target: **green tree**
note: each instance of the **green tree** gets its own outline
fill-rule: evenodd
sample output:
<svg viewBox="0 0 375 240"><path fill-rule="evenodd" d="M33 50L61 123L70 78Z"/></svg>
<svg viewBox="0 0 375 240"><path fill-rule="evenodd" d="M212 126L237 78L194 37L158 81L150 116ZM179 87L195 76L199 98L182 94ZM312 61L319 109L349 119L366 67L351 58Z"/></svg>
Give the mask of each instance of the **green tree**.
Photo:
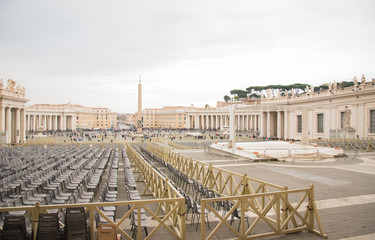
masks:
<svg viewBox="0 0 375 240"><path fill-rule="evenodd" d="M238 96L238 98L246 98L248 93L249 92L244 90L238 89L233 89L235 90L231 90L230 92L233 96L234 95Z"/></svg>
<svg viewBox="0 0 375 240"><path fill-rule="evenodd" d="M225 95L224 98L225 102L228 102L231 98L227 95Z"/></svg>

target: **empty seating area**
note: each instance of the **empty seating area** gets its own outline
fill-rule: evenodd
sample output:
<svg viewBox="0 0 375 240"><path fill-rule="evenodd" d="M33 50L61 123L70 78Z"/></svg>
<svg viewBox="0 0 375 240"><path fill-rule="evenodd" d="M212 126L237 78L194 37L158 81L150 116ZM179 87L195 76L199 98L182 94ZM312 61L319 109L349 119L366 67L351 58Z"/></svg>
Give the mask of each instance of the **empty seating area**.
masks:
<svg viewBox="0 0 375 240"><path fill-rule="evenodd" d="M18 148L2 148L0 152L0 207L33 206L38 202L43 205L68 204L81 204L101 201L117 201L117 192L119 157L120 149L109 146L98 147L82 146L34 146ZM56 220L65 223L65 237L72 236L65 239L80 239L74 229L70 235L68 230L78 225L69 222L72 218L74 222L77 217L74 213L64 209L49 209L50 214L40 215L39 220L38 234L50 237L41 239L55 239L56 233ZM26 227L22 232L23 237L32 236L31 230L30 217L24 218L25 211L13 211L9 212L0 212L0 227L5 226L3 236L16 236L21 234L14 231L5 231L6 225L16 217L22 217ZM104 208L105 212L112 211L110 215L115 216L116 207ZM57 223L57 231L61 236L61 231ZM90 232L86 231L86 235Z"/></svg>
<svg viewBox="0 0 375 240"><path fill-rule="evenodd" d="M149 160L146 159L151 159L157 163L161 167L158 169L163 175L167 175L169 179L179 192L183 195L185 199L186 215L186 220L190 220L190 224L196 224L196 231L198 230L200 223L201 213L202 215L200 203L201 199L212 198L220 198L221 196L193 179L191 179L185 174L174 167L157 156L153 154L143 147L140 147L141 151L146 160L150 162L155 166L156 165ZM211 206L218 211L221 211L222 217L233 207L233 203L229 201L216 201L215 206ZM239 214L239 210L235 209L231 215L230 225L231 223L231 226L235 219L240 219ZM210 230L209 213L210 213L206 208L204 214L206 221L207 226Z"/></svg>
<svg viewBox="0 0 375 240"><path fill-rule="evenodd" d="M153 154L143 147L140 147L141 151L145 157L149 159L153 159L160 166L159 170L163 175L167 175L172 183L185 199L186 213L186 220L190 220L190 224L196 224L196 231L200 223L201 210L200 203L201 199L208 198L220 198L220 195L209 189L198 182L192 179L191 179L182 172L178 170L164 160ZM232 208L233 204L228 201L226 203L218 201L216 206L212 206L214 209L221 210L223 215ZM210 230L209 216L208 218L209 213L206 208L204 214L205 215L207 226ZM230 225L233 221L237 217L232 213Z"/></svg>

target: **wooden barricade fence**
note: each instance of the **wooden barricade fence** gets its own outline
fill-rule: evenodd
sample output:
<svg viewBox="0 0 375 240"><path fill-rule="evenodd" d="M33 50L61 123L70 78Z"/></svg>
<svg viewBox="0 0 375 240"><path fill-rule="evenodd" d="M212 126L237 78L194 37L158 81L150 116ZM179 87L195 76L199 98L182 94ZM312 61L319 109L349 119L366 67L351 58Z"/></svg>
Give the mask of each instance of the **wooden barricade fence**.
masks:
<svg viewBox="0 0 375 240"><path fill-rule="evenodd" d="M252 194L240 196L202 199L201 204L201 212L204 213L206 209L215 215L219 222L212 230L207 230L205 226L205 215L201 214L201 239L210 239L223 227L227 227L237 239L252 239L277 235L298 232L306 230L327 239L327 235L324 232L317 209L314 198L314 187L312 184L310 188L302 189L281 191L269 193ZM221 213L212 206L219 201L230 201L233 205L227 212ZM239 231L232 226L232 220L228 223L229 218L236 209L239 213L240 220ZM266 199L266 205L260 209L256 203L262 199ZM315 222L318 226L318 229L315 229ZM290 199L296 200L291 204Z"/></svg>
<svg viewBox="0 0 375 240"><path fill-rule="evenodd" d="M145 239L150 239L160 227L164 227L177 239L185 239L185 219L181 212L184 212L185 206L185 202L183 198L178 197L174 198L130 201L106 202L97 203L75 204L53 205L39 205L39 202L33 206L12 207L0 208L0 212L25 211L25 217L30 217L32 225L33 239L37 239L37 234L39 213L46 213L51 209L64 209L72 207L85 207L85 211L89 213L90 231L90 239L94 239L95 231L95 212L108 221L108 223L113 223L116 227L117 232L119 233L127 239L133 239L129 234L124 231L120 225L128 218L133 211L136 211L138 215L138 226L141 226L141 209L144 209L146 213L150 215L153 219L157 221L158 223ZM99 209L104 206L128 206L128 209L122 217L114 222ZM167 206L168 211L161 214L151 210L154 204ZM144 239L141 235L140 229L137 233L136 239ZM173 224L169 224L171 219L173 219Z"/></svg>
<svg viewBox="0 0 375 240"><path fill-rule="evenodd" d="M144 209L147 214L151 216L153 220L157 222L156 225L145 239L149 239L154 236L156 231L162 227L166 228L176 239L185 239L185 200L182 196L169 181L158 172L149 164L128 144L126 150L128 155L142 175L147 185L145 193L148 187L155 199L145 200L109 202L78 204L50 205L39 205L39 202L34 206L10 207L0 208L0 212L25 211L25 217L31 217L33 235L33 239L37 239L37 226L39 213L48 212L48 209L65 209L71 207L84 207L89 214L90 230L91 239L94 239L95 231L95 221L94 216L96 212L110 223L114 224L118 233L119 233L127 239L133 239L120 226L130 215L133 211L137 211L138 226L141 226L141 209ZM104 206L128 206L128 209L122 217L114 222L99 209ZM136 239L143 239L140 229L137 233ZM150 210L157 206L155 211Z"/></svg>
<svg viewBox="0 0 375 240"><path fill-rule="evenodd" d="M324 233L314 198L314 189L313 185L306 189L288 190L288 186L280 186L256 179L222 169L214 167L191 158L185 157L159 145L153 144L148 144L148 150L155 155L196 181L219 194L222 197L216 198L206 198L201 200L201 223L202 239L211 239L217 231L222 225L226 225L239 239L249 239L302 231L307 230L327 239L327 237ZM205 222L205 208L211 212L218 218L219 224L206 237ZM238 232L226 222L236 208L241 208L241 231ZM235 204L232 207L223 218L213 206L215 202L222 202L229 201ZM249 228L245 229L244 220L245 212L250 212L257 218ZM255 233L254 229L261 220L273 230L271 232ZM294 205L290 203L289 198L298 202ZM315 219L318 225L319 231L314 228ZM276 216L273 219L266 215L270 213ZM298 193L303 194L296 200ZM305 212L301 215L300 210Z"/></svg>
<svg viewBox="0 0 375 240"><path fill-rule="evenodd" d="M247 194L266 193L272 191L286 190L287 186L281 186L263 181L240 174L212 166L211 164L207 164L182 155L174 152L168 148L164 148L159 145L151 143L147 145L149 151L188 176L190 178L198 182L219 194L222 196L233 196Z"/></svg>

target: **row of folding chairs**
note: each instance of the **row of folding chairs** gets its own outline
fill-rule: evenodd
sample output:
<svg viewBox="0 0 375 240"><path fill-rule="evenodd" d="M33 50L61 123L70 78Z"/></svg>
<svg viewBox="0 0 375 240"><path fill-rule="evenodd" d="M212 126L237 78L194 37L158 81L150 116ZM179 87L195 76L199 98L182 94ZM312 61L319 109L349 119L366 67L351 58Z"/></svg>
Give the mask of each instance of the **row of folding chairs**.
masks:
<svg viewBox="0 0 375 240"><path fill-rule="evenodd" d="M105 184L99 198L99 202L115 202L117 201L118 193L116 190L109 190L109 188L107 184ZM111 220L114 222L115 220L116 213L117 207L115 206L101 206L99 209ZM95 215L97 227L99 223L107 223L108 221L101 215L97 213Z"/></svg>
<svg viewBox="0 0 375 240"><path fill-rule="evenodd" d="M94 196L94 192L87 191L88 187L92 187L96 189L100 182L101 175L104 170L99 170L100 174L98 178L96 178L95 169L89 171L82 167L75 171L69 170L62 172L58 175L53 177L53 180L47 180L45 187L49 186L44 193L38 192L36 188L25 189L21 188L21 194L19 194L12 189L5 192L2 192L0 205L4 207L19 206L28 206L33 205L37 202L44 204L54 204L77 203L85 203L92 202ZM89 181L90 185L86 184L86 181Z"/></svg>
<svg viewBox="0 0 375 240"><path fill-rule="evenodd" d="M128 200L133 201L139 200L142 198L141 197L138 190L137 189L136 181L133 173L131 169L131 164L128 157L127 156L125 150L123 150L122 155L123 153L123 158L125 178L125 186L127 197ZM137 208L130 214L131 224L132 237L135 238L139 229L143 228L145 233L145 236L148 236L148 228L149 224L147 218L146 211L142 208L140 208L140 226L138 226L139 222L138 219L139 217L138 212L139 208ZM133 206L129 206L129 210L131 207Z"/></svg>
<svg viewBox="0 0 375 240"><path fill-rule="evenodd" d="M63 158L49 157L45 160L46 156L39 157L44 160L39 162L39 164L32 166L33 167L28 166L24 169L20 171L14 173L4 178L0 182L0 191L4 189L11 188L15 188L19 186L21 182L27 180L31 180L35 181L38 177L41 181L50 178L55 173L57 169L64 169L64 164L71 165L74 159L69 160L68 158ZM27 159L26 162L20 163L15 163L18 165L25 166L27 163ZM9 164L10 168L15 169L17 168Z"/></svg>

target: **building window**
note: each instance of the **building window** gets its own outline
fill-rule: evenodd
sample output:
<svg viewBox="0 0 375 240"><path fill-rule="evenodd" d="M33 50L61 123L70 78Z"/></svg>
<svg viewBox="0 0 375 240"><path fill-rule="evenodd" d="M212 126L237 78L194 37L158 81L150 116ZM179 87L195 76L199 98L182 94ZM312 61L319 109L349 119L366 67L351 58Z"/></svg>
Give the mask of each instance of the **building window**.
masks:
<svg viewBox="0 0 375 240"><path fill-rule="evenodd" d="M297 133L302 133L302 115L297 115Z"/></svg>
<svg viewBox="0 0 375 240"><path fill-rule="evenodd" d="M317 128L317 133L322 133L324 132L323 127L324 119L324 115L322 114L317 114L317 125L318 123Z"/></svg>
<svg viewBox="0 0 375 240"><path fill-rule="evenodd" d="M370 110L370 133L375 133L375 110Z"/></svg>
<svg viewBox="0 0 375 240"><path fill-rule="evenodd" d="M340 128L343 129L344 128L344 124L345 112L340 112Z"/></svg>

